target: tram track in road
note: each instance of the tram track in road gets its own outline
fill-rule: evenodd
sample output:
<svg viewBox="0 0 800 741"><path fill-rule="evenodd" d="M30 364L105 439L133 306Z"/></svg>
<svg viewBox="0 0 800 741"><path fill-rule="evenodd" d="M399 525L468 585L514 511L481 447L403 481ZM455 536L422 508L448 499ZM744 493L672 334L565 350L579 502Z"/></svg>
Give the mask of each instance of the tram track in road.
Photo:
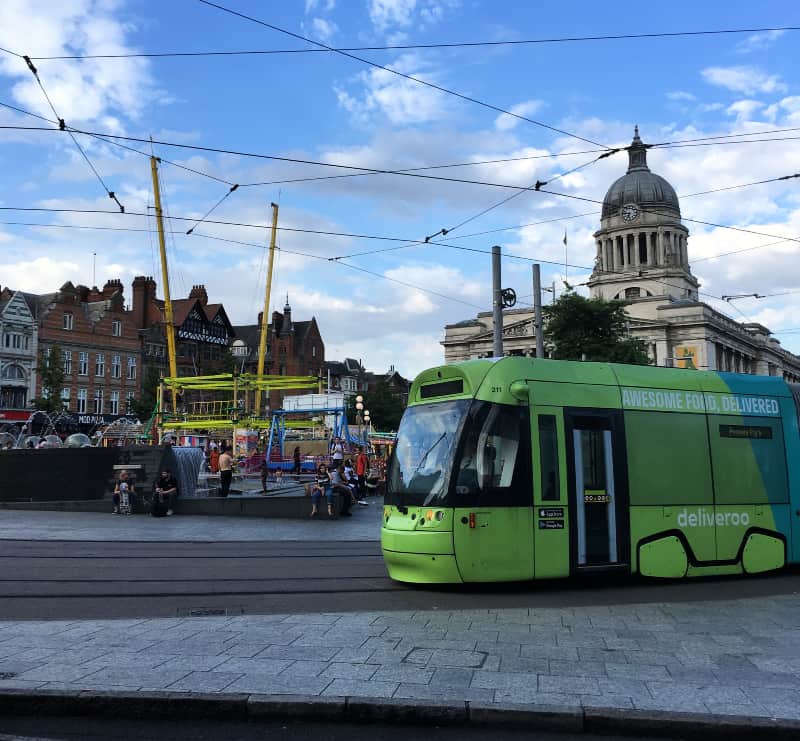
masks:
<svg viewBox="0 0 800 741"><path fill-rule="evenodd" d="M435 610L569 607L639 603L723 600L800 592L800 571L794 570L766 576L676 581L656 581L616 575L565 580L516 583L412 586L388 579L377 541L341 541L190 542L10 541L0 541L0 619L148 617L185 615L209 610L215 614L257 614L391 610Z"/></svg>

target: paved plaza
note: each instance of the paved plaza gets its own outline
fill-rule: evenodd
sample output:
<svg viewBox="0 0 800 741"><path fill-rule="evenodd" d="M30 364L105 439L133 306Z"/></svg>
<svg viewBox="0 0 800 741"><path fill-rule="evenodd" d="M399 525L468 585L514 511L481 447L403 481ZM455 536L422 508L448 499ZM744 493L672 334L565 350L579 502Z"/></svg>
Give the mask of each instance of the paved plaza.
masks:
<svg viewBox="0 0 800 741"><path fill-rule="evenodd" d="M744 599L550 608L354 612L107 620L0 622L0 698L4 691L116 692L201 693L222 699L233 695L302 696L324 704L332 698L365 698L373 702L416 700L474 707L596 709L702 714L707 720L727 716L800 720L800 595L795 593ZM237 519L116 517L110 515L27 512L0 512L0 538L166 540L301 540L315 537L376 540L381 507L373 504L348 521L302 522Z"/></svg>
<svg viewBox="0 0 800 741"><path fill-rule="evenodd" d="M319 518L296 520L249 517L188 516L178 515L167 518L154 518L145 515L117 516L107 513L88 512L84 513L44 511L0 510L0 540L39 540L155 542L159 541L196 542L312 541L316 540L379 541L382 506L382 499L370 498L368 506L353 505L353 517L330 520L323 514ZM308 498L309 513L312 505Z"/></svg>
<svg viewBox="0 0 800 741"><path fill-rule="evenodd" d="M591 608L322 614L93 621L0 623L0 688L75 690L133 690L433 699L458 702L639 709L800 719L800 597L793 595L740 601Z"/></svg>

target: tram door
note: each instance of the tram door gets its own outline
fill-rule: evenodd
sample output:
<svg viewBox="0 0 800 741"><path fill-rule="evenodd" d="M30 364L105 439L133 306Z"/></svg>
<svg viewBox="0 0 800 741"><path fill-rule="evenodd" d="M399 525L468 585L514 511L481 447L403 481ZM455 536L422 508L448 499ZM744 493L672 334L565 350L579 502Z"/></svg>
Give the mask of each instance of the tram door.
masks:
<svg viewBox="0 0 800 741"><path fill-rule="evenodd" d="M567 414L571 469L570 503L572 530L572 561L575 570L624 568L629 562L628 509L621 413L576 410Z"/></svg>

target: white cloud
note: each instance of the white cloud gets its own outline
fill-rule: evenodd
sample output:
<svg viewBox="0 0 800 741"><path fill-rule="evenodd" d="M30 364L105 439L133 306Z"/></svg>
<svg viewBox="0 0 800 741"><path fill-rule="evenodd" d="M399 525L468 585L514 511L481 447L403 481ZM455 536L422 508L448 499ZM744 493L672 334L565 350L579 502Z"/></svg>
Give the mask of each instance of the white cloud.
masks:
<svg viewBox="0 0 800 741"><path fill-rule="evenodd" d="M319 12L328 13L334 9L336 4L336 0L306 0L305 5L305 12L307 15L319 9Z"/></svg>
<svg viewBox="0 0 800 741"><path fill-rule="evenodd" d="M693 94L686 91L677 90L679 91L672 91L667 93L666 96L669 100L676 101L692 101L696 100L696 96Z"/></svg>
<svg viewBox="0 0 800 741"><path fill-rule="evenodd" d="M519 116L530 116L534 114L544 106L543 101L532 99L515 105L510 108L510 112ZM513 129L521 122L519 118L505 113L498 116L495 120L495 128L501 131L508 131Z"/></svg>
<svg viewBox="0 0 800 741"><path fill-rule="evenodd" d="M356 79L364 88L362 95L353 94L342 88L335 88L339 104L354 116L359 125L367 125L375 114L385 117L392 125L403 125L427 123L443 117L446 111L442 92L394 74L386 70L373 68L358 75ZM436 78L429 65L417 54L404 54L390 64L391 68L419 79L434 82Z"/></svg>
<svg viewBox="0 0 800 741"><path fill-rule="evenodd" d="M707 82L730 90L748 95L759 93L769 94L785 92L787 88L778 75L770 75L755 67L747 66L734 66L730 67L708 67L701 72Z"/></svg>
<svg viewBox="0 0 800 741"><path fill-rule="evenodd" d="M370 19L379 32L384 32L388 28L392 26L406 27L410 25L418 0L371 0L368 9Z"/></svg>
<svg viewBox="0 0 800 741"><path fill-rule="evenodd" d="M779 38L784 35L785 32L781 30L773 30L771 31L761 32L750 35L744 40L738 43L736 47L737 52L744 54L763 50L769 47Z"/></svg>
<svg viewBox="0 0 800 741"><path fill-rule="evenodd" d="M25 260L3 266L3 279L4 285L10 286L15 290L34 292L39 291L53 291L75 276L79 268L78 264L74 262L57 260L49 257L38 257L32 260Z"/></svg>
<svg viewBox="0 0 800 741"><path fill-rule="evenodd" d="M135 29L132 24L118 19L119 3L112 0L78 0L56 3L46 0L4 0L0 5L0 46L33 56L45 56L69 54L117 54L135 51L125 40ZM148 106L164 97L156 88L151 76L149 62L142 59L118 59L111 63L106 60L87 60L71 62L36 62L43 84L60 115L70 124L96 120L120 130L115 113L134 119ZM52 113L38 85L22 60L8 55L0 55L0 74L20 80L11 88L14 99L24 107L52 119Z"/></svg>
<svg viewBox="0 0 800 741"><path fill-rule="evenodd" d="M726 109L727 114L735 116L740 121L744 121L751 120L754 114L764 107L763 103L753 100L746 99L735 102Z"/></svg>
<svg viewBox="0 0 800 741"><path fill-rule="evenodd" d="M327 44L335 35L339 30L336 23L319 17L312 18L311 25L312 30L315 39Z"/></svg>
<svg viewBox="0 0 800 741"><path fill-rule="evenodd" d="M368 14L375 29L379 34L390 33L391 43L401 43L405 38L403 30L414 27L420 30L425 30L441 22L445 17L448 11L455 9L460 5L460 0L369 0L368 7Z"/></svg>

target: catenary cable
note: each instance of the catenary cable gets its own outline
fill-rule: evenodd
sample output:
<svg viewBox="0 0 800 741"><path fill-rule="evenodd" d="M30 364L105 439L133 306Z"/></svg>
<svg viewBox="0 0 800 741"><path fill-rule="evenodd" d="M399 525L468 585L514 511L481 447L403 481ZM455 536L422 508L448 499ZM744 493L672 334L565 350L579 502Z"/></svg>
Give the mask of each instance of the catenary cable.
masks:
<svg viewBox="0 0 800 741"><path fill-rule="evenodd" d="M348 52L336 49L323 43L234 10L209 0L198 0L200 3L297 39L317 46L375 68L380 69L418 84L478 105L566 136L600 147L605 146L600 143L545 123L510 111L470 96L465 95L415 76L407 74Z"/></svg>
<svg viewBox="0 0 800 741"><path fill-rule="evenodd" d="M329 50L324 48L236 50L226 50L151 52L131 52L115 54L86 54L74 55L30 56L34 60L79 60L104 59L192 57L236 56L323 53L333 51L351 52L374 51L401 51L405 50L516 46L586 42L687 37L750 33L790 32L800 30L800 27L788 26L745 29L726 29L668 32L650 32L623 34L494 41L449 42L350 47L340 47ZM0 50L16 56L22 56L1 47Z"/></svg>
<svg viewBox="0 0 800 741"><path fill-rule="evenodd" d="M67 126L64 120L58 113L40 78L36 67L28 56L24 55L22 57L39 86L58 123L60 129L67 132L78 150L101 185L110 199L114 200L122 213L126 210L118 199L114 191L110 190L83 148L80 144L75 136Z"/></svg>

